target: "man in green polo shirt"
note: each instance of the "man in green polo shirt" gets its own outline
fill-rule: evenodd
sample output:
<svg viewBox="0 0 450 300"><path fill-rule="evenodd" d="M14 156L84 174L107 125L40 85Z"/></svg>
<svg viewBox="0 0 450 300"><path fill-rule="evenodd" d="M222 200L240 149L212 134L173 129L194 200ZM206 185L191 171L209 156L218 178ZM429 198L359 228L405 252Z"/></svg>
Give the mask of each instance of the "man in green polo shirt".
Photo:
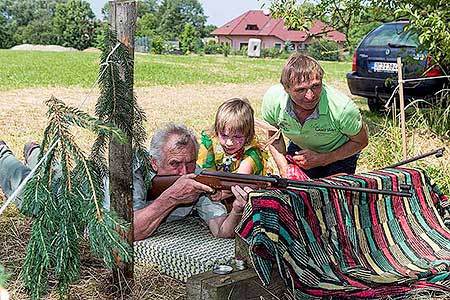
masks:
<svg viewBox="0 0 450 300"><path fill-rule="evenodd" d="M328 86L322 82L324 72L318 62L312 58L295 52L288 60L282 72L280 84L271 87L264 96L262 107L262 115L265 121L280 129L283 134L272 145L282 154L289 154L310 178L320 178L339 173L354 174L359 153L368 143L367 132L359 110L353 101L342 93ZM286 151L283 135L290 140Z"/></svg>

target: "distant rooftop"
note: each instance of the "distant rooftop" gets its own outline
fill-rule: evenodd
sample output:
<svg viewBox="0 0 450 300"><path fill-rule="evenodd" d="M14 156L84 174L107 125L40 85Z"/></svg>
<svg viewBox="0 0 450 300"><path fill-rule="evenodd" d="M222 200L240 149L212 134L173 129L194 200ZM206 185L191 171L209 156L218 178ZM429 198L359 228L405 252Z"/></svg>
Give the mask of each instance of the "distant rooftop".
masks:
<svg viewBox="0 0 450 300"><path fill-rule="evenodd" d="M293 42L302 42L306 40L310 34L324 33L328 39L338 42L342 42L346 41L346 35L336 30L324 23L318 20L314 20L311 28L309 28L309 35L306 31L290 30L284 23L282 19L273 19L270 13L266 13L262 10L251 10L235 18L224 25L214 30L211 34L216 36L225 35L243 36L247 35L252 36L274 36L284 41L289 40Z"/></svg>

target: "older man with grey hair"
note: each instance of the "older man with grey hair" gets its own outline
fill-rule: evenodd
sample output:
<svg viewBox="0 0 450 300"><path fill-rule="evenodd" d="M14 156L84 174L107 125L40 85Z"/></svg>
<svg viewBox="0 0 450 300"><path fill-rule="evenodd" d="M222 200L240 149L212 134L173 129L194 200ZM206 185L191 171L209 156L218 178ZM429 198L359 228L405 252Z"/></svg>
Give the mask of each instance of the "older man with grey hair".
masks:
<svg viewBox="0 0 450 300"><path fill-rule="evenodd" d="M212 201L206 194L214 192L212 188L196 181L194 172L196 168L196 163L199 146L194 133L184 125L171 123L155 132L151 142L150 153L152 170L150 176L163 175L180 175L178 180L160 195L153 199L147 201L147 190L138 187L143 186L144 174L138 170L135 174L134 201L134 234L137 241L149 236L157 229L162 222L185 218L195 209L199 215L208 225L213 235L219 237L232 237L234 233L234 228L240 220L249 188L232 187L232 192L236 198L233 203L233 207L229 215L223 203Z"/></svg>
<svg viewBox="0 0 450 300"><path fill-rule="evenodd" d="M138 163L133 174L134 231L135 239L140 240L150 236L159 226L162 222L182 219L189 215L195 209L199 215L208 225L213 235L219 237L233 237L234 229L240 219L247 198L248 188L243 189L237 186L231 189L236 198L234 202L232 211L228 214L223 203L211 201L205 194L212 193L213 189L194 180L196 175L194 174L199 146L194 133L184 125L171 123L155 133L150 146L151 167L150 174L144 174ZM4 142L0 140L0 187L7 196L11 195L29 173L31 168L36 164L40 149L38 143L29 143L25 146L24 154L27 165L25 165L16 158ZM180 175L179 179L159 196L154 199L148 200L147 189L143 179L148 176L152 178L157 175ZM109 194L105 193L104 207L109 207ZM19 196L16 203L20 209L21 201ZM107 179L105 182L106 186L105 190L109 191Z"/></svg>

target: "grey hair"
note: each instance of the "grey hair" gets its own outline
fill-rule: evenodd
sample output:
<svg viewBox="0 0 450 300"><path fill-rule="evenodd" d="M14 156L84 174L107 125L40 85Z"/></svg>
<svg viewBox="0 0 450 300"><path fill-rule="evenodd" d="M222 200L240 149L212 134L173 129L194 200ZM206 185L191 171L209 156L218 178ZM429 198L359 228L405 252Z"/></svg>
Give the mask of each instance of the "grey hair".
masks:
<svg viewBox="0 0 450 300"><path fill-rule="evenodd" d="M196 137L195 133L191 129L187 128L184 124L172 123L168 123L162 128L157 130L154 134L151 141L149 151L150 157L153 158L158 165L166 159L166 155L164 152L164 147L169 139L171 137L175 135L179 137L174 146L174 148L178 149L182 149L188 145L190 140L193 144L195 149L195 154L197 158L199 148L199 144Z"/></svg>

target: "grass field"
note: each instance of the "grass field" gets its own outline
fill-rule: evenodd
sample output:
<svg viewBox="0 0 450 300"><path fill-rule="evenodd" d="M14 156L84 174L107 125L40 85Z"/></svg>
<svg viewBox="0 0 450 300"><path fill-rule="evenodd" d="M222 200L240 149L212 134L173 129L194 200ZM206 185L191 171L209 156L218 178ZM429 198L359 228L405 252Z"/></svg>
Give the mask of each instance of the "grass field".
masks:
<svg viewBox="0 0 450 300"><path fill-rule="evenodd" d="M135 61L135 87L144 87L164 85L176 86L188 84L203 84L232 83L239 84L258 83L278 80L284 60L276 59L252 59L244 57L204 56L177 56L145 55L137 54ZM90 88L95 81L98 75L100 57L98 53L75 52L56 52L22 51L0 50L0 91L36 87L73 87ZM351 63L324 63L323 66L326 71L326 80L333 80L338 77L345 81L345 73L351 69Z"/></svg>
<svg viewBox="0 0 450 300"><path fill-rule="evenodd" d="M260 117L261 100L264 93L270 86L278 81L284 60L274 59L251 59L240 57L206 56L176 56L136 55L135 70L135 90L139 103L147 114L147 132L150 137L155 129L169 121L183 122L198 132L212 125L215 112L220 103L232 97L247 97L255 108L256 117ZM98 76L99 53L71 53L16 51L0 50L0 140L5 140L16 155L22 159L22 145L31 140L40 141L47 121L45 116L46 108L42 103L52 95L75 107L83 100L87 100L83 109L92 114L99 93L98 88L88 92ZM370 113L363 99L353 97L360 107L370 132L370 144L362 153L359 170L367 170L381 167L401 158L401 140L398 126L393 126L391 117L384 118ZM17 279L29 234L29 220L22 216L11 206L0 220L0 261L13 275L10 282L13 299L27 299L22 285ZM183 299L184 285L161 275L154 269L137 268L138 299ZM85 257L87 265L83 268L81 281L71 289L75 299L103 299L107 273L93 258ZM448 139L441 138L422 125L410 123L408 130L409 156L416 155L442 146L449 147ZM349 95L344 75L352 68L350 63L321 62L326 72L325 81ZM432 171L431 176L448 191L450 176L450 160L448 150L441 160L431 158L421 162ZM82 132L77 132L78 142L88 150L93 136ZM5 201L0 192L0 205ZM47 299L56 299L54 292ZM408 119L418 121L413 114Z"/></svg>

